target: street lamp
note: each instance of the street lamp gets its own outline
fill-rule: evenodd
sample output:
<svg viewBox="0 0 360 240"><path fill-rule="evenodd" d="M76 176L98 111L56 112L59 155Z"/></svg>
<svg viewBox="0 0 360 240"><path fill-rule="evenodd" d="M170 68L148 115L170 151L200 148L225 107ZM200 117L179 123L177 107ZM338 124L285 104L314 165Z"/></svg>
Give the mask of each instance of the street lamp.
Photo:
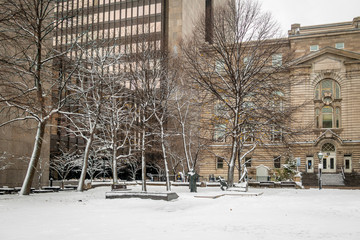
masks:
<svg viewBox="0 0 360 240"><path fill-rule="evenodd" d="M318 167L319 173L319 190L323 189L322 188L322 179L321 181L322 173L322 167L323 169L322 161L324 154L320 151L318 154L319 163Z"/></svg>

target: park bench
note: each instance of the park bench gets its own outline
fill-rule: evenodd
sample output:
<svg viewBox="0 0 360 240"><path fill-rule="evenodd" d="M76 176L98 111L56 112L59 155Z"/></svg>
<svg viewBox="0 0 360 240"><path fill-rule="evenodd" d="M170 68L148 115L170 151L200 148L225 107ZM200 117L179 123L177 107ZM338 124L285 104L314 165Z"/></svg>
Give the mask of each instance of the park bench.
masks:
<svg viewBox="0 0 360 240"><path fill-rule="evenodd" d="M77 189L77 185L65 185L64 188L67 189L71 189L76 190Z"/></svg>
<svg viewBox="0 0 360 240"><path fill-rule="evenodd" d="M114 191L119 191L128 190L126 184L112 184L111 186L111 190Z"/></svg>
<svg viewBox="0 0 360 240"><path fill-rule="evenodd" d="M37 189L38 190L34 190L33 193L50 193L55 192L53 190L49 190Z"/></svg>
<svg viewBox="0 0 360 240"><path fill-rule="evenodd" d="M10 194L14 192L15 192L15 188L11 188L4 186L6 187L0 188L0 192L3 192L5 194Z"/></svg>
<svg viewBox="0 0 360 240"><path fill-rule="evenodd" d="M59 186L45 186L41 188L44 190L52 190L54 192L59 192L60 188Z"/></svg>
<svg viewBox="0 0 360 240"><path fill-rule="evenodd" d="M274 187L275 185L275 183L271 181L266 181L268 182L260 182L259 186L262 187Z"/></svg>
<svg viewBox="0 0 360 240"><path fill-rule="evenodd" d="M292 181L282 181L280 185L282 187L296 187L296 183Z"/></svg>

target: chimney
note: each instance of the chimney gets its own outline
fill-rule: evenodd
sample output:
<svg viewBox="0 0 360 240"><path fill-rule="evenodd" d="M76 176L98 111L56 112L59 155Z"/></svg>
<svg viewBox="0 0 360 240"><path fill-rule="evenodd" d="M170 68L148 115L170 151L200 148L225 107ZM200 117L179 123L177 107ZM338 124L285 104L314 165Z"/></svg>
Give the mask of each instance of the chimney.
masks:
<svg viewBox="0 0 360 240"><path fill-rule="evenodd" d="M353 20L353 24L354 28L360 28L360 17L355 17Z"/></svg>
<svg viewBox="0 0 360 240"><path fill-rule="evenodd" d="M297 24L292 24L291 26L291 30L288 31L288 34L291 35L299 35L300 33L300 24L296 23Z"/></svg>

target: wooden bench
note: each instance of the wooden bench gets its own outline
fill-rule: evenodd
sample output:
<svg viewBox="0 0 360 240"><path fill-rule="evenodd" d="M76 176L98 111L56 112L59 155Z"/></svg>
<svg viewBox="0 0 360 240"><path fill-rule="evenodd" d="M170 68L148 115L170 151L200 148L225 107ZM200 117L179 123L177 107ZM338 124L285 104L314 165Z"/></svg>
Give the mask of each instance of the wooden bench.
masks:
<svg viewBox="0 0 360 240"><path fill-rule="evenodd" d="M266 182L260 182L259 185L261 187L275 187L275 183L270 181Z"/></svg>
<svg viewBox="0 0 360 240"><path fill-rule="evenodd" d="M111 190L114 191L121 191L128 190L126 184L112 184L111 186Z"/></svg>
<svg viewBox="0 0 360 240"><path fill-rule="evenodd" d="M52 193L55 191L51 190L46 190L40 189L42 190L34 190L33 193Z"/></svg>
<svg viewBox="0 0 360 240"><path fill-rule="evenodd" d="M3 192L5 194L11 194L15 192L15 188L3 187L4 188L0 188L0 192Z"/></svg>
<svg viewBox="0 0 360 240"><path fill-rule="evenodd" d="M77 190L75 189L77 189L77 185L65 185L64 188L69 189Z"/></svg>
<svg viewBox="0 0 360 240"><path fill-rule="evenodd" d="M280 186L283 187L296 187L296 183L292 181L283 181L285 182L281 182Z"/></svg>
<svg viewBox="0 0 360 240"><path fill-rule="evenodd" d="M59 186L46 186L41 188L44 190L52 190L54 192L59 192L60 188Z"/></svg>

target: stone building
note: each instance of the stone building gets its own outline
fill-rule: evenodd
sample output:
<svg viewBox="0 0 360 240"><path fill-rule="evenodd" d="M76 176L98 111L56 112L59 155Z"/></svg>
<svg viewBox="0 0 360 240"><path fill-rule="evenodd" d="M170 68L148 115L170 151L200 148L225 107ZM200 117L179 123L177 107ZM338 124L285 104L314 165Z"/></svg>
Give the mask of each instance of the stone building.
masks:
<svg viewBox="0 0 360 240"><path fill-rule="evenodd" d="M306 103L303 107L296 112L294 116L299 126L308 130L295 141L291 142L287 147L291 149L291 159L298 161L298 170L303 172L303 184L316 185L318 169L320 163L324 174L338 175L344 173L346 185L359 185L360 165L360 117L359 97L360 89L360 17L355 17L353 21L329 24L309 26L302 26L298 24L293 24L288 32L287 47L294 52L295 58L288 76L292 81L301 83L293 86L290 92L291 105ZM274 179L274 175L287 161L286 157L280 150L283 146L281 140L286 135L280 131L276 133L277 137L269 139L267 144L257 147L253 153L246 158L250 178L256 181L268 181ZM227 167L225 161L219 156L208 155L206 159L201 165L199 174L205 177L211 175L227 177ZM227 157L226 148L230 148L224 143L213 143L214 150L222 153ZM324 154L321 162L318 157L319 151Z"/></svg>

